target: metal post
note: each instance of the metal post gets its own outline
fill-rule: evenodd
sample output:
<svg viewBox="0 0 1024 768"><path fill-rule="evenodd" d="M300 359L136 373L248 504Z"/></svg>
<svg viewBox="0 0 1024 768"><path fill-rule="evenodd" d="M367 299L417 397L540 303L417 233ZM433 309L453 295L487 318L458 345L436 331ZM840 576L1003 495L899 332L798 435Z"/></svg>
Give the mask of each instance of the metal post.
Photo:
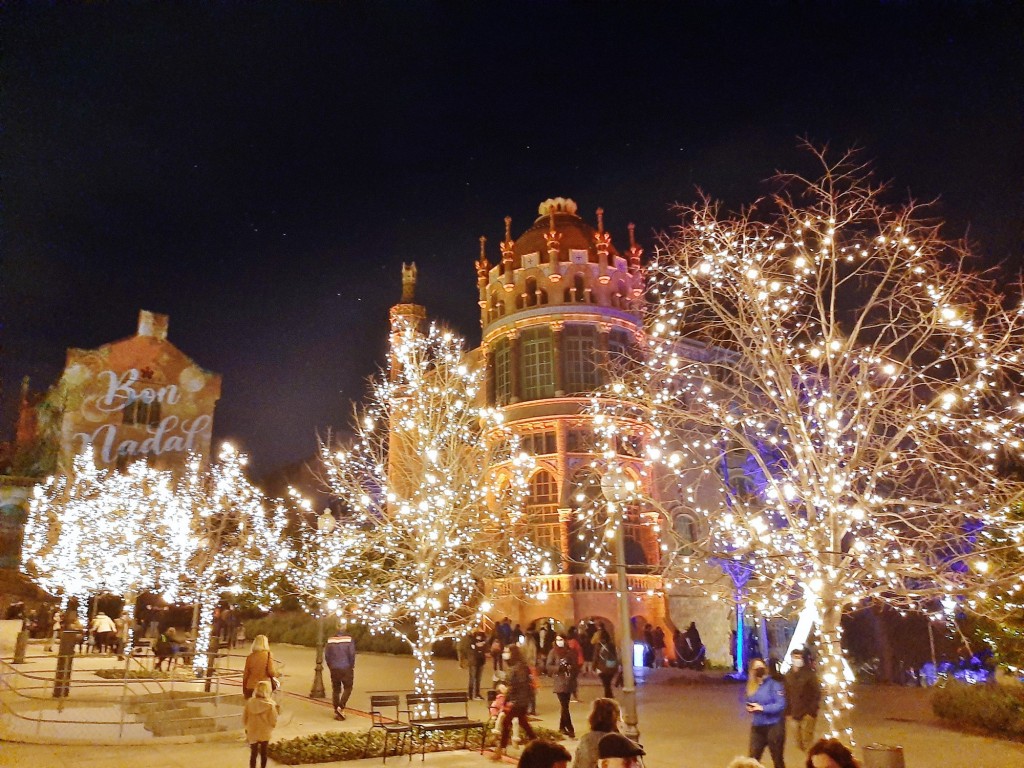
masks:
<svg viewBox="0 0 1024 768"><path fill-rule="evenodd" d="M618 603L620 628L619 651L622 665L623 685L621 693L623 718L625 727L623 735L635 741L639 740L638 716L635 683L628 581L626 568L624 522L625 515L622 506L609 501L609 517L618 512L617 533L615 537L615 554L618 589Z"/></svg>
<svg viewBox="0 0 1024 768"><path fill-rule="evenodd" d="M321 606L318 618L317 627L317 637L315 669L313 681L309 697L316 699L322 699L326 698L326 694L323 675L324 649L324 625L323 606Z"/></svg>

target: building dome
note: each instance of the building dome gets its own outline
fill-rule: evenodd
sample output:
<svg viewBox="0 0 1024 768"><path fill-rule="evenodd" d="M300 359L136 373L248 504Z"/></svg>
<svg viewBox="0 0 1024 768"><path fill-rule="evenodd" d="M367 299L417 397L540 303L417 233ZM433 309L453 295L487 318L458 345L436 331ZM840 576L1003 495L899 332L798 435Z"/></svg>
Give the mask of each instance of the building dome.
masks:
<svg viewBox="0 0 1024 768"><path fill-rule="evenodd" d="M625 258L612 243L611 235L604 230L603 210L598 208L596 228L579 217L577 205L571 198L556 197L545 200L538 207L538 215L531 227L514 240L511 233L511 218L505 218L505 238L500 242L501 260L493 266L486 256L486 239L481 237L481 253L476 265L480 292L481 322L485 329L523 311L534 311L540 306L604 307L632 314L638 313L643 283L640 261L642 252L633 239L633 228L630 224L630 247Z"/></svg>
<svg viewBox="0 0 1024 768"><path fill-rule="evenodd" d="M560 261L570 261L569 255L573 251L587 251L587 262L597 263L598 257L596 236L599 232L577 215L577 205L572 199L559 197L546 200L538 206L539 214L532 226L523 233L513 244L513 268L519 267L524 255L535 253L545 256L548 254L550 233L554 232L560 235L558 239ZM619 257L619 251L609 242L609 254Z"/></svg>

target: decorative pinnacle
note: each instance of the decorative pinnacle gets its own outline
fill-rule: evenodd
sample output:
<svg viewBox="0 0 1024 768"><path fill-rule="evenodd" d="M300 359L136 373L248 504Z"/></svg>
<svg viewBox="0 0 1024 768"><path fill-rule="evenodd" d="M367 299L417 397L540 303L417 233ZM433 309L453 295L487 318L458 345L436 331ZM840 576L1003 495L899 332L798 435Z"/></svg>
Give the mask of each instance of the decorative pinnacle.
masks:
<svg viewBox="0 0 1024 768"><path fill-rule="evenodd" d="M512 220L511 216L507 216L504 218L505 226L505 241L511 241L511 224Z"/></svg>
<svg viewBox="0 0 1024 768"><path fill-rule="evenodd" d="M555 226L555 221L554 216L555 212L555 208L553 205L549 210L550 232L553 233L556 231Z"/></svg>
<svg viewBox="0 0 1024 768"><path fill-rule="evenodd" d="M409 304L414 302L415 289L417 274L417 269L414 261L407 266L403 261L402 266L402 303Z"/></svg>
<svg viewBox="0 0 1024 768"><path fill-rule="evenodd" d="M480 245L480 261L486 261L485 244L486 246L486 237L481 235L479 239Z"/></svg>
<svg viewBox="0 0 1024 768"><path fill-rule="evenodd" d="M604 223L603 219L604 215L604 209L600 206L596 211L597 216L598 228L599 233L604 233Z"/></svg>
<svg viewBox="0 0 1024 768"><path fill-rule="evenodd" d="M635 231L635 224L631 222L628 224L629 238L631 248L636 248Z"/></svg>

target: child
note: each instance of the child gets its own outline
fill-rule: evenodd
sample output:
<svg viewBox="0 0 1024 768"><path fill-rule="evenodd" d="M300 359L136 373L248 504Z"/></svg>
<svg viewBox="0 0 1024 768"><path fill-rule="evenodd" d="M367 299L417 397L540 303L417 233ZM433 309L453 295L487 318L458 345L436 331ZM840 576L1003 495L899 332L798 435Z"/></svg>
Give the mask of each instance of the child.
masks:
<svg viewBox="0 0 1024 768"><path fill-rule="evenodd" d="M496 690L496 695L489 707L489 714L494 720L494 725L492 732L498 734L500 733L503 720L505 716L505 709L508 687L503 683L498 683Z"/></svg>
<svg viewBox="0 0 1024 768"><path fill-rule="evenodd" d="M268 744L278 718L278 712L276 704L272 700L272 686L269 680L261 680L256 686L253 696L246 701L242 719L246 734L246 739L250 746L249 768L256 768L256 756L260 755L260 768L266 768Z"/></svg>

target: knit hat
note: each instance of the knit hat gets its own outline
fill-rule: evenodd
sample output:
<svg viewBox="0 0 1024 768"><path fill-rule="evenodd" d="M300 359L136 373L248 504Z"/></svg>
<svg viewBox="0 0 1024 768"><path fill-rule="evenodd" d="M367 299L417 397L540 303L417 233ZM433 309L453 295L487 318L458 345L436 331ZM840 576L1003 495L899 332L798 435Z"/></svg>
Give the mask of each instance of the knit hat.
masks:
<svg viewBox="0 0 1024 768"><path fill-rule="evenodd" d="M610 758L626 758L644 755L646 753L641 746L624 736L618 733L609 733L600 739L598 746L598 753L599 759Z"/></svg>

